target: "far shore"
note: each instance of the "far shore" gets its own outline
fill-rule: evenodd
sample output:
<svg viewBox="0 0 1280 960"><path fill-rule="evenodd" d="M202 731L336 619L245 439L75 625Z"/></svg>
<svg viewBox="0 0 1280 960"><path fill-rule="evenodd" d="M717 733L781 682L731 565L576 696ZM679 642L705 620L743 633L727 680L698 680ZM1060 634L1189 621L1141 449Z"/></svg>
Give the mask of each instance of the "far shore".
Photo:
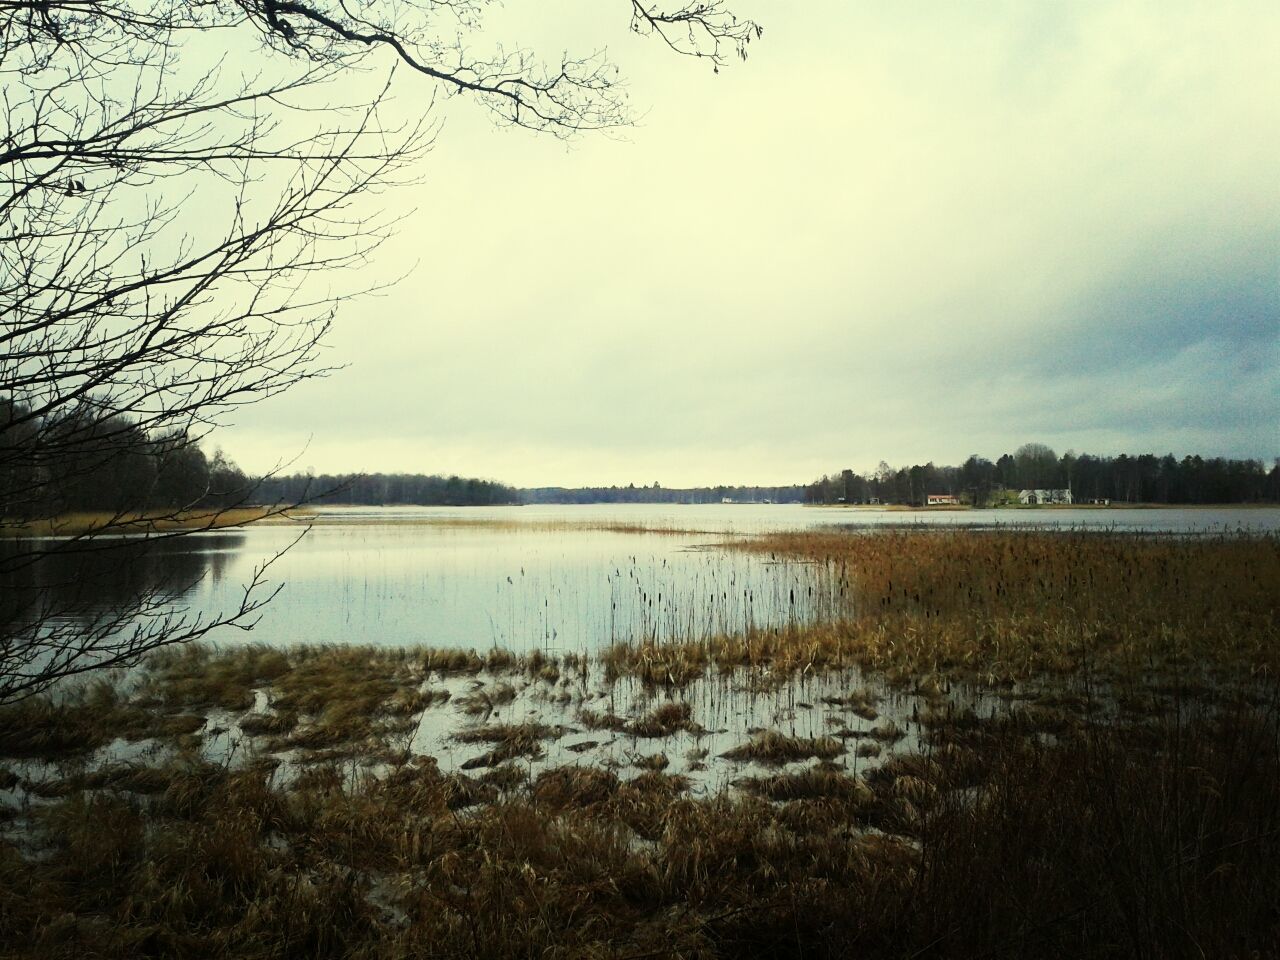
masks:
<svg viewBox="0 0 1280 960"><path fill-rule="evenodd" d="M0 518L0 539L73 538L106 535L146 535L226 529L259 524L348 524L385 522L380 518L354 514L358 511L420 507L440 507L470 511L476 506L401 504L333 504L287 508L277 505L145 514L118 514L105 511L77 511L28 522ZM807 508L913 513L1016 511L1125 510L1276 510L1280 503L1208 503L1198 504L1116 503L1108 504L1053 504L1037 505L1007 504L979 509L967 504L918 507L900 504L800 504ZM527 521L489 517L428 517L402 518L397 522L463 526L528 526ZM635 524L602 520L588 525L623 532L709 533L713 531ZM714 504L646 503L648 507L721 506ZM537 506L636 506L632 504L542 504ZM522 504L497 504L484 506L519 508ZM731 507L750 504L727 504Z"/></svg>
<svg viewBox="0 0 1280 960"><path fill-rule="evenodd" d="M834 508L869 511L936 512L965 512L999 510L1055 511L1070 510L1098 510L1102 511L1119 509L1134 510L1239 509L1246 510L1280 508L1278 503L1166 503L1144 502L1113 502L1109 504L1078 503L1068 504L1003 504L977 508L969 504L922 506L899 504L803 504L807 507Z"/></svg>
<svg viewBox="0 0 1280 960"><path fill-rule="evenodd" d="M76 511L33 521L0 520L0 538L14 539L67 538L108 535L144 535L232 528L253 523L271 523L294 522L312 516L307 508L284 510L280 507L250 506L224 509L204 509L147 513L115 513L107 511Z"/></svg>

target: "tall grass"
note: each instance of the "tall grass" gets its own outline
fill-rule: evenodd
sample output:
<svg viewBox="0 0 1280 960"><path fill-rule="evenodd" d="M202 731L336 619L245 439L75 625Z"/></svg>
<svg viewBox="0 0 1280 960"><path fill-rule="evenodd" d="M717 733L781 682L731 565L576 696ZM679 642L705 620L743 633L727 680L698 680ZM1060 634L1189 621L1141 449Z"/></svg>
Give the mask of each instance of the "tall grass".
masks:
<svg viewBox="0 0 1280 960"><path fill-rule="evenodd" d="M1163 671L1200 672L1243 671L1272 676L1280 669L1280 537L1231 535L1186 538L1140 534L1025 531L1001 532L931 530L860 533L780 533L734 541L726 547L814 565L817 589L824 593L819 620L690 641L616 644L602 658L613 674L637 676L650 683L682 685L713 666L798 671L855 665L878 670L902 681L928 676L962 676L998 684L1042 674L1100 673L1117 678Z"/></svg>

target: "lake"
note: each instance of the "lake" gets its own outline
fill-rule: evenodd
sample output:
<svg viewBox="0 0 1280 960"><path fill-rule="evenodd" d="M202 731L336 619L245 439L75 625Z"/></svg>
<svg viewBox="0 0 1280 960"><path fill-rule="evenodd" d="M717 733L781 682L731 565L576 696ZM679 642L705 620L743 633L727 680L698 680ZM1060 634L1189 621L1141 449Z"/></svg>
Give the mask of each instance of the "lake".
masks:
<svg viewBox="0 0 1280 960"><path fill-rule="evenodd" d="M1280 508L1070 509L923 512L752 504L714 505L605 505L502 508L336 508L321 510L313 524L265 524L188 536L154 546L131 563L64 579L90 589L104 602L121 602L148 582L166 578L180 606L203 616L235 605L255 567L284 550L267 575L281 590L247 638L266 643L354 643L583 652L617 641L687 639L821 618L832 602L826 581L813 566L715 548L733 537L771 530L823 527L1024 525L1188 533L1280 529ZM228 630L212 639L243 640L247 635Z"/></svg>

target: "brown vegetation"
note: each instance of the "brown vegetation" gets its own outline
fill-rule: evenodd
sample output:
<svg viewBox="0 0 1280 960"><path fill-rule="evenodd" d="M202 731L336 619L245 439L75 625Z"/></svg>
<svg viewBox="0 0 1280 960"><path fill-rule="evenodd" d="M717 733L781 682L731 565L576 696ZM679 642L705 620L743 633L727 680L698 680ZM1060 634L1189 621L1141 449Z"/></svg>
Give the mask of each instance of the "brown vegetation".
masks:
<svg viewBox="0 0 1280 960"><path fill-rule="evenodd" d="M150 534L180 531L197 531L241 526L253 523L282 523L304 518L310 520L310 514L305 509L291 510L286 513L275 507L221 507L174 512L170 509L148 513L143 512L123 513L104 511L82 511L63 513L57 516L22 523L10 521L0 522L0 537L13 538L58 537L88 537L101 530L108 530L113 534Z"/></svg>
<svg viewBox="0 0 1280 960"><path fill-rule="evenodd" d="M815 738L795 738L773 731L763 731L746 743L727 751L723 756L734 760L755 762L775 766L812 758L830 759L843 753L845 749L840 741L831 737Z"/></svg>
<svg viewBox="0 0 1280 960"><path fill-rule="evenodd" d="M768 538L761 547L823 561L844 614L831 624L690 644L612 649L602 659L606 671L676 687L716 666L766 691L796 670L852 664L885 670L920 709L909 739L889 693L880 702L856 679L821 698L835 722L830 736L800 737L763 729L723 757L787 769L763 775L746 767L732 788L700 794L673 772L670 736L699 732L691 693L619 714L578 709L581 725L646 739L625 764L540 769L527 763L566 730L539 722L490 721L515 695L514 682L588 669L582 660L451 651L354 648L187 650L154 658L133 695L103 683L57 701L33 697L0 715L0 755L49 758L81 756L117 737L161 736L172 748L158 759L34 777L22 766L0 773L0 785L39 799L0 812L0 952L17 957L129 956L330 957L843 957L1280 957L1280 697L1274 674L1280 568L1275 539L914 533ZM463 676L453 739L484 751L450 775L400 741L446 693L429 685L435 673ZM188 749L203 706L242 714L239 729L260 739L244 764L210 764ZM978 710L951 693L964 679L997 684ZM284 777L263 751L306 748ZM704 748L687 753L690 772L708 756Z"/></svg>
<svg viewBox="0 0 1280 960"><path fill-rule="evenodd" d="M355 778L322 764L283 787L264 766L237 771L189 760L61 784L33 826L47 854L33 857L0 842L0 937L9 955L22 957L176 955L366 957L555 955L585 957L869 956L1273 956L1280 929L1280 755L1275 704L1222 711L1192 711L1131 725L1091 725L1052 744L1005 723L938 722L928 753L900 758L859 779L833 765L739 782L744 792L691 799L678 778L650 771L629 782L604 769L569 767L544 772L532 784L510 767L495 770L491 783L440 774L430 762L406 762L380 775Z"/></svg>
<svg viewBox="0 0 1280 960"><path fill-rule="evenodd" d="M820 588L827 593L822 621L687 642L615 645L602 655L613 676L635 676L652 685L682 686L713 667L767 669L776 673L856 666L876 670L905 684L929 677L959 677L986 683L1005 683L1040 675L1098 675L1115 678L1166 671L1209 669L1277 674L1280 660L1280 537L1232 535L1194 537L1082 532L933 530L853 533L784 533L733 541L727 547L818 565Z"/></svg>
<svg viewBox="0 0 1280 960"><path fill-rule="evenodd" d="M492 749L463 763L462 768L467 770L483 767L493 767L517 758L538 758L543 755L541 741L559 737L563 731L543 724L530 722L519 724L496 724L468 729L455 734L454 739L463 743L490 743L494 745Z"/></svg>
<svg viewBox="0 0 1280 960"><path fill-rule="evenodd" d="M118 686L109 680L98 680L63 695L57 702L46 696L34 697L0 708L0 756L51 759L86 754L118 739L133 741L154 737L174 737L193 732L205 726L205 717L187 713L157 712L125 697Z"/></svg>

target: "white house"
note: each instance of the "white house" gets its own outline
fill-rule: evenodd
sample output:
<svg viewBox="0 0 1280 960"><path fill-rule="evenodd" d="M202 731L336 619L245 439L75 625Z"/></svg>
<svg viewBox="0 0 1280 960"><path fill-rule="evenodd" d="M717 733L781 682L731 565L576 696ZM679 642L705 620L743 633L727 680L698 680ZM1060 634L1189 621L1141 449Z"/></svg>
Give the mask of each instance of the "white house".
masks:
<svg viewBox="0 0 1280 960"><path fill-rule="evenodd" d="M956 496L949 494L928 494L926 498L926 506L945 505L958 505L960 501Z"/></svg>
<svg viewBox="0 0 1280 960"><path fill-rule="evenodd" d="M1058 504L1071 504L1073 500L1070 489L1025 489L1020 491L1018 497L1019 503L1027 505Z"/></svg>

